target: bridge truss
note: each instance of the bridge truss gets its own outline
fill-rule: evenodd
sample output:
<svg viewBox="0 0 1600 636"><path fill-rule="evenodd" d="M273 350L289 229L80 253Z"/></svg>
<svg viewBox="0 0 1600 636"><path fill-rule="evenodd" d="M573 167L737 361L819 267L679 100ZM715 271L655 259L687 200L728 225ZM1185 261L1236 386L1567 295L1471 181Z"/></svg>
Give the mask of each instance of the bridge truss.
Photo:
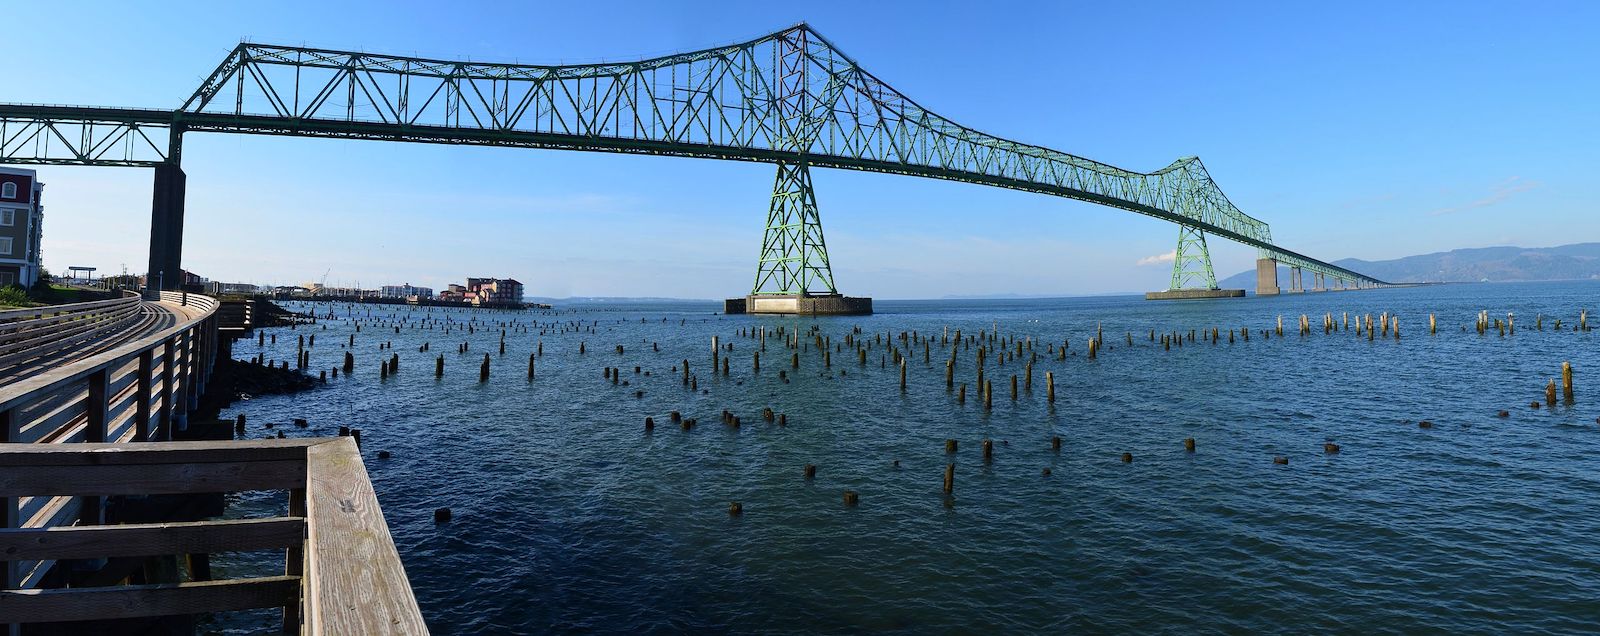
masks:
<svg viewBox="0 0 1600 636"><path fill-rule="evenodd" d="M249 43L239 44L177 110L0 104L0 163L77 165L178 166L185 132L218 132L616 152L777 163L778 176L758 264L754 294L834 294L835 290L808 170L814 166L935 178L1048 194L1109 206L1173 222L1180 226L1180 252L1199 258L1175 259L1174 285L1196 280L1215 286L1203 237L1208 233L1255 247L1262 258L1358 285L1383 285L1383 281L1276 246L1267 224L1240 211L1217 187L1198 158L1188 156L1152 173L1137 173L1044 147L1007 140L956 124L926 109L872 75L804 23L744 43L639 61L561 66L464 62ZM1200 261L1205 275L1190 275Z"/></svg>

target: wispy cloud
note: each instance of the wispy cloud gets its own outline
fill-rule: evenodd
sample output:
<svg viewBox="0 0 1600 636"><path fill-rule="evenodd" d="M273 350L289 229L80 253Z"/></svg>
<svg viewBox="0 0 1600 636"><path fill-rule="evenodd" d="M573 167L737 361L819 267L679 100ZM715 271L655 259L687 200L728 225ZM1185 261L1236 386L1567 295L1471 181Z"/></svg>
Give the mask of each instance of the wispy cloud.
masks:
<svg viewBox="0 0 1600 636"><path fill-rule="evenodd" d="M1157 265L1165 263L1170 263L1175 259L1176 253L1176 249L1166 253L1144 257L1137 261L1135 265L1142 266Z"/></svg>
<svg viewBox="0 0 1600 636"><path fill-rule="evenodd" d="M1505 201L1517 194L1537 188L1541 184L1536 181L1522 179L1520 176L1513 176L1494 185L1491 192L1487 195L1462 205L1437 209L1429 212L1429 216L1438 216L1491 206Z"/></svg>

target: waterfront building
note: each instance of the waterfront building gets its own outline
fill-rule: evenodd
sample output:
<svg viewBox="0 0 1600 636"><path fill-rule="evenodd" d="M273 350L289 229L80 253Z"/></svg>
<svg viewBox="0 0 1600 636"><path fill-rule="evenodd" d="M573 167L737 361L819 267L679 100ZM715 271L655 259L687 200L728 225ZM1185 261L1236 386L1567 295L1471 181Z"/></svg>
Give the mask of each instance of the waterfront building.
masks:
<svg viewBox="0 0 1600 636"><path fill-rule="evenodd" d="M40 242L42 235L42 192L44 184L38 181L36 170L8 168L0 168L0 286L12 285L31 286L38 280L42 270L42 253Z"/></svg>
<svg viewBox="0 0 1600 636"><path fill-rule="evenodd" d="M523 284L514 279L474 278L468 278L465 293L466 299L470 300L475 306L492 305L513 305L522 303L524 288Z"/></svg>
<svg viewBox="0 0 1600 636"><path fill-rule="evenodd" d="M413 286L408 283L401 285L388 285L380 287L380 296L386 298L395 298L404 299L412 297L433 297L433 292L432 288Z"/></svg>

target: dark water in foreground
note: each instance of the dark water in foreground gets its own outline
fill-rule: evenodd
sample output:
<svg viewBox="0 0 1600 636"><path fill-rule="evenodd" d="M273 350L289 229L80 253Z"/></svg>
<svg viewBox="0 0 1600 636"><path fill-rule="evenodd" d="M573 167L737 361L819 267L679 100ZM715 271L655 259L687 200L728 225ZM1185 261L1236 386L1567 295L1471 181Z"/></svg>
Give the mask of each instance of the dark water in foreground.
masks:
<svg viewBox="0 0 1600 636"><path fill-rule="evenodd" d="M435 633L693 633L1432 632L1600 632L1600 361L1593 333L1574 333L1580 307L1595 307L1600 282L1453 286L1173 304L1122 298L1007 301L879 302L877 316L810 319L714 315L713 303L570 306L554 314L332 306L341 319L280 334L265 356L292 360L298 333L318 335L311 368L335 367L357 316L357 372L308 395L252 399L234 405L250 417L249 437L267 437L263 423L309 418L310 434L333 435L341 424L364 429L363 454L424 613ZM929 364L917 345L905 393L894 365L879 366L890 334L976 333L997 325L1002 336L1033 336L1039 352L1034 389L1010 400L1009 379L1023 363L987 361L995 402L987 413L972 386L964 406L943 385L948 349L934 340ZM750 369L755 342L735 331L762 326L819 331L839 344L853 326L885 337L861 367L847 345L827 370L807 337L796 372L780 337L769 336L759 375ZM1321 315L1398 314L1403 338L1370 341L1350 331L1323 335ZM1531 410L1564 360L1577 368L1577 404ZM1187 342L1166 352L1147 331L1187 331L1221 326L1223 343ZM1470 326L1480 308L1499 318L1516 313L1515 336L1479 335ZM495 354L500 328L459 329L465 320L518 322L532 332L509 334L506 355ZM218 557L218 568L236 575L282 563L271 556ZM711 374L710 336L734 345L730 377ZM389 340L403 360L399 376L379 382L378 345ZM705 394L691 394L670 369L687 357ZM243 494L233 513L259 517L276 501ZM974 382L976 346L959 353L955 382ZM1101 323L1109 346L1090 362L1084 345ZM944 467L956 463L955 495L948 503L939 489ZM1064 362L1045 355L1045 344L1067 340L1073 353ZM543 341L536 381L525 380L526 358ZM700 422L688 433L666 421L672 409ZM1052 406L1044 398L1044 372L1054 371L1059 398ZM372 324L394 314L408 321L399 334ZM767 406L788 415L786 428L760 421ZM1257 329L1250 342L1227 343L1228 328ZM480 385L476 368L490 351L494 376ZM602 379L606 366L621 367L626 387ZM453 507L455 521L435 526L432 510ZM1312 315L1313 335L1294 334L1300 314ZM1282 314L1287 337L1260 337ZM722 408L742 416L738 429L718 423ZM261 353L254 341L238 342L237 358ZM447 377L435 380L432 359L443 352ZM995 440L992 464L979 456L985 438ZM860 492L859 508L841 504L846 489ZM1428 313L1438 314L1439 334L1427 336ZM947 437L961 442L953 459L943 452Z"/></svg>

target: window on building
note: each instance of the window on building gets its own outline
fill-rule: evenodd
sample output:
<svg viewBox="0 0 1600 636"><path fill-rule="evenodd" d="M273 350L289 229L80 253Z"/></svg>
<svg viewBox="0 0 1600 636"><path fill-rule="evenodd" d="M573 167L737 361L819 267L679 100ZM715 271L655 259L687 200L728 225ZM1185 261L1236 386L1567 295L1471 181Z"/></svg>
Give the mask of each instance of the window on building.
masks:
<svg viewBox="0 0 1600 636"><path fill-rule="evenodd" d="M5 287L16 283L16 277L14 273L8 272L0 272L0 287Z"/></svg>
<svg viewBox="0 0 1600 636"><path fill-rule="evenodd" d="M0 256L11 256L13 253L13 238L9 237L0 237Z"/></svg>
<svg viewBox="0 0 1600 636"><path fill-rule="evenodd" d="M13 226L15 223L15 216L16 210L10 209L0 210L0 226Z"/></svg>
<svg viewBox="0 0 1600 636"><path fill-rule="evenodd" d="M0 197L7 198L17 198L17 185L13 182L8 182L0 185Z"/></svg>

